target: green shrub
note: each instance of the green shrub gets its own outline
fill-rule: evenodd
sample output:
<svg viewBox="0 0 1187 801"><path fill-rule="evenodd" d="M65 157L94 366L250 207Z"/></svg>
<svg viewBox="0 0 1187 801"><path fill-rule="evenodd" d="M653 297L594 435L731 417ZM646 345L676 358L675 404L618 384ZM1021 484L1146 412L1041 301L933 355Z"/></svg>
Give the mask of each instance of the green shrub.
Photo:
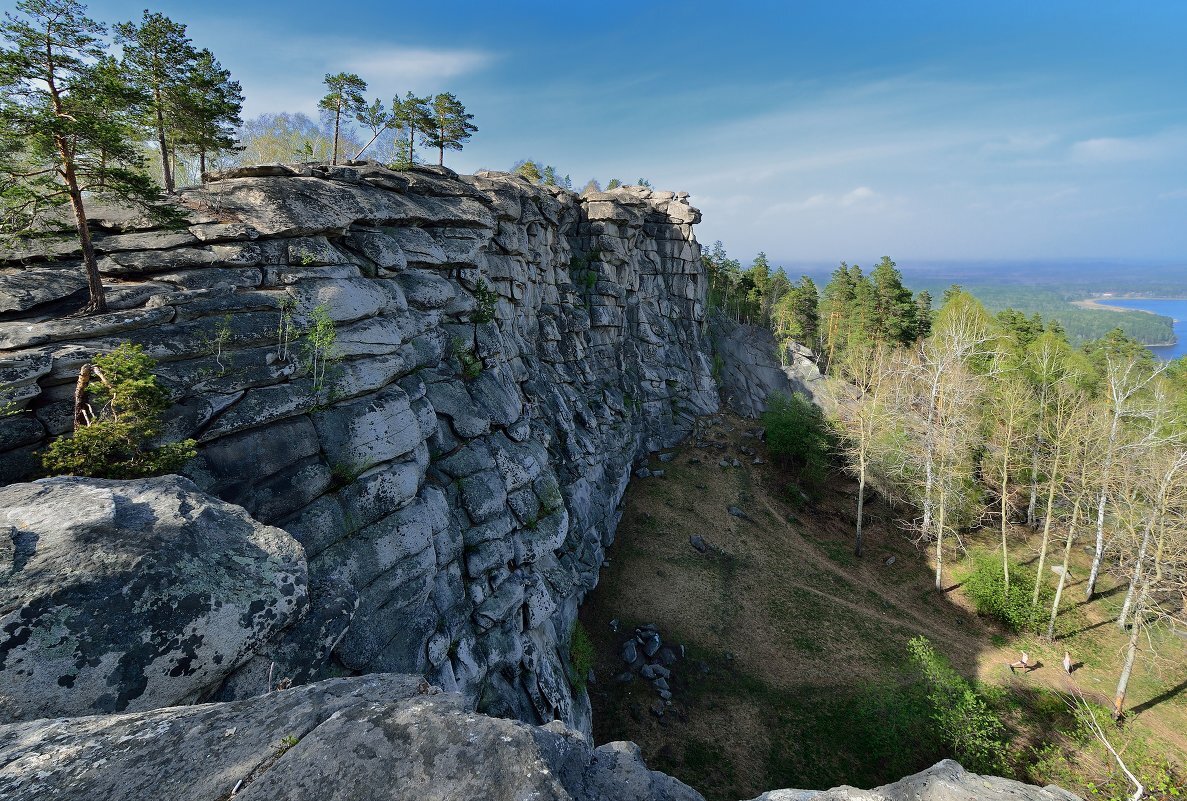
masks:
<svg viewBox="0 0 1187 801"><path fill-rule="evenodd" d="M588 675L594 664L595 652L593 644L589 637L588 633L580 621L575 621L570 638L569 656L570 660L570 683L574 691L581 692L585 690Z"/></svg>
<svg viewBox="0 0 1187 801"><path fill-rule="evenodd" d="M124 343L109 353L96 357L91 367L94 377L86 386L87 409L85 423L77 426L72 436L56 439L42 455L42 464L49 474L121 479L139 478L175 472L196 453L194 440L153 446L149 443L161 435L162 416L170 404L168 393L156 383L154 360L144 353L141 346Z"/></svg>
<svg viewBox="0 0 1187 801"><path fill-rule="evenodd" d="M974 605L978 614L997 619L1015 632L1040 632L1045 625L1053 599L1053 591L1048 585L1041 588L1038 604L1031 606L1036 572L1027 567L1011 563L1009 593L1005 592L1003 561L993 553L980 552L972 554L972 571L963 583L963 589Z"/></svg>
<svg viewBox="0 0 1187 801"><path fill-rule="evenodd" d="M474 294L477 305L472 317L473 322L480 324L489 323L495 319L495 311L498 298L498 293L494 291L486 284L485 280L480 278L477 282Z"/></svg>
<svg viewBox="0 0 1187 801"><path fill-rule="evenodd" d="M936 653L926 638L919 635L908 642L908 651L928 686L928 698L932 708L932 718L944 743L951 748L956 759L969 770L982 773L1001 773L1005 767L1006 745L1003 739L1004 727L1000 719L977 689L952 668L947 659Z"/></svg>
<svg viewBox="0 0 1187 801"><path fill-rule="evenodd" d="M767 397L767 407L761 418L765 431L767 448L771 455L777 459L799 465L802 469L801 478L809 484L818 485L823 481L827 472L830 443L826 421L818 408L802 392L789 396L776 392Z"/></svg>
<svg viewBox="0 0 1187 801"><path fill-rule="evenodd" d="M452 341L452 351L459 364L461 374L465 379L470 380L477 378L482 372L484 366L472 347L468 347L462 339L455 337Z"/></svg>

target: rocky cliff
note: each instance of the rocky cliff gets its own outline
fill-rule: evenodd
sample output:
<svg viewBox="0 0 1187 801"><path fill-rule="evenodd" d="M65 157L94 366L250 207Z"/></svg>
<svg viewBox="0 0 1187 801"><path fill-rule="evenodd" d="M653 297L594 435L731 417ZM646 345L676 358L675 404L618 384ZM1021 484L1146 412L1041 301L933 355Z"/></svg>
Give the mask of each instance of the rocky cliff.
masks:
<svg viewBox="0 0 1187 801"><path fill-rule="evenodd" d="M301 613L275 622L247 652L236 650L235 670L203 673L179 698L231 700L259 694L280 679L299 685L330 676L394 671L421 675L485 711L526 721L560 720L587 729L588 705L571 693L567 647L579 602L595 583L619 516L618 507L636 456L677 441L718 402L703 330L705 283L692 226L700 217L684 195L633 188L582 196L495 172L466 176L429 168L396 173L368 163L349 166L262 167L220 175L178 198L187 224L167 229L125 209L93 205L91 218L112 312L97 317L69 317L85 290L75 243L68 237L5 253L0 278L0 448L0 482L22 481L36 471L36 451L72 426L72 392L80 366L125 340L145 347L172 397L168 439L196 438L200 454L185 470L198 489L244 508L254 519L292 535L301 546ZM119 685L101 711L135 709L135 691ZM302 335L320 319L332 321L333 346ZM314 357L331 363L324 379L309 369ZM23 558L12 520L14 565ZM131 508L112 501L112 521Z"/></svg>

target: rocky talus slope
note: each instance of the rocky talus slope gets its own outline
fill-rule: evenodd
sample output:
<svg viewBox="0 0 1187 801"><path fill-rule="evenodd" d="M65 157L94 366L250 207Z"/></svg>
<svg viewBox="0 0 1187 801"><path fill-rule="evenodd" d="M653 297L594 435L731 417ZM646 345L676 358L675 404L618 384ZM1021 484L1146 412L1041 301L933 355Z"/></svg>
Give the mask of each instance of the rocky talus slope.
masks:
<svg viewBox="0 0 1187 801"><path fill-rule="evenodd" d="M158 376L173 396L168 437L198 439L200 456L185 470L197 487L296 537L308 563L309 600L305 626L291 625L232 674L195 694L202 699L242 698L264 690L269 672L298 684L341 673L418 672L487 711L528 721L562 720L588 729L587 704L574 701L567 672L567 643L580 599L595 584L634 458L680 439L698 415L717 408L703 328L705 285L693 225L700 217L684 195L633 188L581 197L504 174L457 175L436 168L396 173L375 165L250 168L222 175L179 196L187 225L165 229L128 210L94 205L91 217L112 312L87 319L62 314L79 305L84 284L73 239L41 240L24 252L7 252L0 280L0 405L18 413L0 418L0 481L16 482L36 469L36 450L72 425L72 391L80 366L123 341L139 344L159 362ZM311 374L308 330L319 307L334 321L336 362L322 382ZM340 635L330 650L306 647L311 628ZM121 711L135 699L121 688L116 706L75 711Z"/></svg>

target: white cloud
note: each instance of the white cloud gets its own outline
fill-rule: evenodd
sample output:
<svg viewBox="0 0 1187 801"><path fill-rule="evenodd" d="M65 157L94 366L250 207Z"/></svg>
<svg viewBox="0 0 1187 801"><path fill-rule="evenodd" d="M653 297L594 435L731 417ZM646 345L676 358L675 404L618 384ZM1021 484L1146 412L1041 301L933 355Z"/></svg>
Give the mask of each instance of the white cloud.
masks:
<svg viewBox="0 0 1187 801"><path fill-rule="evenodd" d="M1069 150L1069 158L1074 162L1088 164L1121 163L1168 158L1180 154L1187 144L1187 134L1180 130L1171 130L1148 136L1138 137L1098 137L1081 140L1073 143Z"/></svg>
<svg viewBox="0 0 1187 801"><path fill-rule="evenodd" d="M369 47L364 55L357 55L344 61L348 70L359 73L368 83L395 82L404 85L421 82L425 79L451 78L479 70L491 62L493 57L489 52L473 50L414 48L391 48L376 50Z"/></svg>
<svg viewBox="0 0 1187 801"><path fill-rule="evenodd" d="M859 186L839 198L839 204L843 206L851 206L875 199L878 195L875 191L865 186Z"/></svg>

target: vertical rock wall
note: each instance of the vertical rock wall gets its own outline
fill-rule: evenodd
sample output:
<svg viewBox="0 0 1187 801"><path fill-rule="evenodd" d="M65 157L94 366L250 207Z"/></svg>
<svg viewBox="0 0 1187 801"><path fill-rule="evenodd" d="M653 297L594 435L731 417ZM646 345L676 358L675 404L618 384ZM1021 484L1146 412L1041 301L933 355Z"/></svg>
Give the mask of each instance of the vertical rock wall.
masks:
<svg viewBox="0 0 1187 801"><path fill-rule="evenodd" d="M587 727L588 706L570 692L566 649L579 602L597 580L635 457L681 440L696 416L716 410L717 396L702 330L706 284L692 227L700 218L685 196L633 187L583 197L494 172L462 177L437 168L395 173L369 163L343 167L262 167L227 174L181 196L188 225L164 230L126 210L93 206L92 221L113 311L97 318L67 318L86 287L69 237L0 255L0 403L13 413L0 419L0 483L20 480L36 469L36 450L71 427L71 390L80 365L124 341L139 343L159 362L158 375L173 395L168 437L198 439L200 455L185 471L200 487L293 534L305 548L310 574L311 612L210 695L224 700L261 692L270 672L299 684L342 673L421 672L443 688L460 690L482 710L530 721L560 720ZM319 308L334 321L336 359L323 382L311 373L311 339L284 333L309 329Z"/></svg>

